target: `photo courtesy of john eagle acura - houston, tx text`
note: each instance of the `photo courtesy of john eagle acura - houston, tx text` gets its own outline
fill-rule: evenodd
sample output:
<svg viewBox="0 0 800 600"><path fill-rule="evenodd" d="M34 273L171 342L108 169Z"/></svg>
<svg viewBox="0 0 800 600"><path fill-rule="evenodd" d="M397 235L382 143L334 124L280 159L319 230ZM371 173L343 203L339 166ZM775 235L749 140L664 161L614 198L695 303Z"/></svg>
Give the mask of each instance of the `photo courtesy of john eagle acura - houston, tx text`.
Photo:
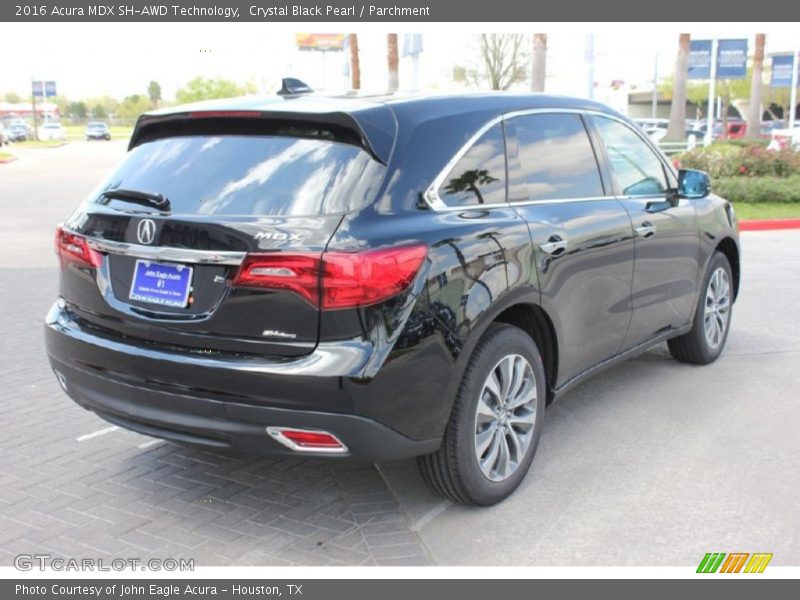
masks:
<svg viewBox="0 0 800 600"><path fill-rule="evenodd" d="M738 229L731 203L713 194L706 173L676 169L633 122L600 103L543 94L485 93L431 96L321 97L289 79L273 99L242 98L166 108L139 117L125 159L56 231L55 244L60 263L60 292L45 321L47 353L60 386L81 406L118 426L176 442L247 453L380 462L415 456L425 480L447 498L466 504L491 505L510 495L532 464L549 404L590 375L666 340L676 360L698 364L714 362L725 346L740 281Z"/></svg>

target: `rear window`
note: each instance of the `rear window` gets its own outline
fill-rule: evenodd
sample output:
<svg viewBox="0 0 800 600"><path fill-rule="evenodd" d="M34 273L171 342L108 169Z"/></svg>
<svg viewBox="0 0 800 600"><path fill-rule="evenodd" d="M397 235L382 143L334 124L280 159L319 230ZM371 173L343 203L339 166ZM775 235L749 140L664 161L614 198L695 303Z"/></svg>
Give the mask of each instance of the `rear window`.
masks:
<svg viewBox="0 0 800 600"><path fill-rule="evenodd" d="M119 188L163 195L169 200L172 214L233 215L317 215L341 213L362 206L373 199L385 168L357 145L328 140L266 135L192 135L157 139L136 147L99 190ZM142 210L141 206L127 204L124 200L108 199L101 195L94 202L126 210Z"/></svg>

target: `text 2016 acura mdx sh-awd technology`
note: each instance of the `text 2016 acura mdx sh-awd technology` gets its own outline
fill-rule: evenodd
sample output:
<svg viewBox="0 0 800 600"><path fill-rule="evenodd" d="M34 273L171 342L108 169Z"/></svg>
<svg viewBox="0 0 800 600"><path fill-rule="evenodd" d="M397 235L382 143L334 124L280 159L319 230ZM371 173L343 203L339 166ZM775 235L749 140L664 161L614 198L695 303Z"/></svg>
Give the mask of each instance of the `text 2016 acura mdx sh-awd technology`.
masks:
<svg viewBox="0 0 800 600"><path fill-rule="evenodd" d="M170 109L143 115L137 123L126 159L57 230L56 246L61 268L60 295L46 318L47 350L59 382L77 403L121 427L170 440L255 453L385 460L417 456L425 480L455 501L484 505L499 501L515 489L531 465L543 423L545 407L587 376L666 339L675 358L690 363L711 363L724 348L740 277L737 227L731 204L711 194L705 173L676 170L630 120L595 102L543 95L481 94L425 98L331 99L304 97L226 101Z"/></svg>

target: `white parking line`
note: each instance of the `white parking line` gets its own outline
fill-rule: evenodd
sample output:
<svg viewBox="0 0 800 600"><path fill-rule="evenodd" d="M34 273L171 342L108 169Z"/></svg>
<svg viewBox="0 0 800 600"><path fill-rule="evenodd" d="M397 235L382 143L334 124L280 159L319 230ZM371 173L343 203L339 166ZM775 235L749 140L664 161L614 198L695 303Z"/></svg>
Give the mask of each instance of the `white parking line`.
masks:
<svg viewBox="0 0 800 600"><path fill-rule="evenodd" d="M414 531L420 531L425 526L449 508L453 503L449 500L444 500L435 506L412 524L410 528Z"/></svg>
<svg viewBox="0 0 800 600"><path fill-rule="evenodd" d="M87 434L81 436L75 439L79 442L88 440L115 431L120 428L117 426L112 426L107 428L103 429Z"/></svg>
<svg viewBox="0 0 800 600"><path fill-rule="evenodd" d="M143 449L160 443L164 441L165 440L159 439L153 439L138 445L138 448Z"/></svg>

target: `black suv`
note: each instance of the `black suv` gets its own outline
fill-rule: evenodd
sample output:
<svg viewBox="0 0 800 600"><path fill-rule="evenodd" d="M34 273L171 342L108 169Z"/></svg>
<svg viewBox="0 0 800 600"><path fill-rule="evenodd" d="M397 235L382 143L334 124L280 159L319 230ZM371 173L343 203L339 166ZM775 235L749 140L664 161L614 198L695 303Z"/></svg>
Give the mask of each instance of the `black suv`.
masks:
<svg viewBox="0 0 800 600"><path fill-rule="evenodd" d="M480 94L427 98L331 99L289 96L272 100L240 99L174 108L142 115L132 136L128 157L56 232L56 247L61 267L60 295L46 319L47 350L58 379L69 397L108 421L145 434L207 447L267 454L349 457L378 462L417 455L424 478L437 490L458 502L485 505L497 502L516 489L531 464L543 423L545 407L584 378L662 341L681 362L709 363L721 355L740 278L737 226L731 203L711 194L705 173L675 169L632 122L599 103L549 95Z"/></svg>

